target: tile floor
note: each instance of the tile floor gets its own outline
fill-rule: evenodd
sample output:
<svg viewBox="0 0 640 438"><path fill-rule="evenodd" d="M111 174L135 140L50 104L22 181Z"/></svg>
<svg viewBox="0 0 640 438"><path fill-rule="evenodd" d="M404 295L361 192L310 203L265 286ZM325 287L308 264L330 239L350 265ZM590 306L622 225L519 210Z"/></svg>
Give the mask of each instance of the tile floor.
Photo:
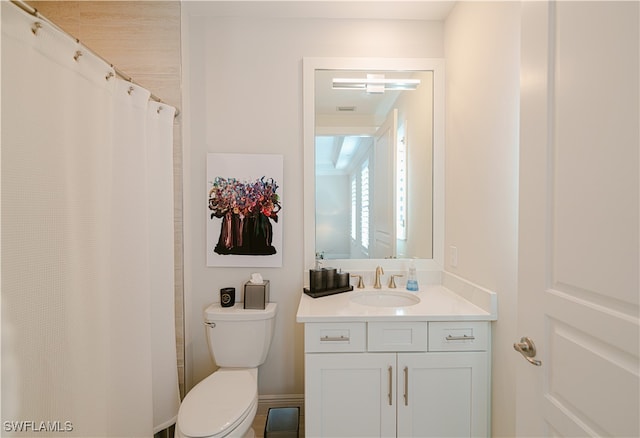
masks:
<svg viewBox="0 0 640 438"><path fill-rule="evenodd" d="M266 421L266 414L264 415L256 415L254 420L253 423L253 427L255 434L256 438L263 438L264 436L264 432Z"/></svg>
<svg viewBox="0 0 640 438"><path fill-rule="evenodd" d="M264 433L267 417L267 413L263 414L256 414L253 424L253 428L255 433L255 438L264 438ZM174 438L174 427L172 426L167 429L155 434L154 438ZM299 421L299 438L304 438L304 416L300 414Z"/></svg>

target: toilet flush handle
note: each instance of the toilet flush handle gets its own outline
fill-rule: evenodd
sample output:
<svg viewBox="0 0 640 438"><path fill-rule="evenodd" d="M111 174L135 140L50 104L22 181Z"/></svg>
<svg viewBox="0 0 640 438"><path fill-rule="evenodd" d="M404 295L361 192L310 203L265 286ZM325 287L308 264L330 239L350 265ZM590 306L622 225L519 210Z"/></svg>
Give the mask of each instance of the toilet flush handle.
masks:
<svg viewBox="0 0 640 438"><path fill-rule="evenodd" d="M213 322L205 321L204 324L205 325L211 328L215 328L216 326L215 322Z"/></svg>

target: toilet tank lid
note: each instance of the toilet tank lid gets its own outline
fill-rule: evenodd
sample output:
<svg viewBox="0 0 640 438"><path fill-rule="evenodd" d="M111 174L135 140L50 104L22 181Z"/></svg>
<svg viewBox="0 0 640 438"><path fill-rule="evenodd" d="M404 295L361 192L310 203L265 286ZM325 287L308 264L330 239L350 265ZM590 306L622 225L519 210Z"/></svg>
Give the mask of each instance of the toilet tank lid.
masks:
<svg viewBox="0 0 640 438"><path fill-rule="evenodd" d="M243 309L243 303L240 302L231 307L223 307L218 303L214 303L208 306L205 311L205 319L208 321L220 321L225 320L242 321L263 320L275 317L277 307L277 303L267 303L265 309Z"/></svg>

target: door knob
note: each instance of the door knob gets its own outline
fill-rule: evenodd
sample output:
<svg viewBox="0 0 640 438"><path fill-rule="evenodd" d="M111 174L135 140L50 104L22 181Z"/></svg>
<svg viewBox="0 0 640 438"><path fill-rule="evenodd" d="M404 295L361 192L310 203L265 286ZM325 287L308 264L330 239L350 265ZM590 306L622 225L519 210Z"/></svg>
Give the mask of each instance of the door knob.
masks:
<svg viewBox="0 0 640 438"><path fill-rule="evenodd" d="M519 352L532 364L536 366L541 366L542 362L538 360L532 358L536 356L536 348L534 342L528 337L522 337L518 343L513 344L514 349Z"/></svg>

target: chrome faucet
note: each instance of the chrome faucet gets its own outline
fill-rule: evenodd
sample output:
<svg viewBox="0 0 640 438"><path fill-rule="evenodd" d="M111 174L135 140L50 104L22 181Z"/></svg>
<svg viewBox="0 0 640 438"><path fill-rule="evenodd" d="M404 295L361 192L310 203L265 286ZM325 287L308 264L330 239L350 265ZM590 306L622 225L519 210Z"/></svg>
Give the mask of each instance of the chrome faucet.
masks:
<svg viewBox="0 0 640 438"><path fill-rule="evenodd" d="M376 269L375 274L375 280L373 288L378 289L382 288L381 287L380 277L384 274L384 271L382 267L380 266L379 265Z"/></svg>

